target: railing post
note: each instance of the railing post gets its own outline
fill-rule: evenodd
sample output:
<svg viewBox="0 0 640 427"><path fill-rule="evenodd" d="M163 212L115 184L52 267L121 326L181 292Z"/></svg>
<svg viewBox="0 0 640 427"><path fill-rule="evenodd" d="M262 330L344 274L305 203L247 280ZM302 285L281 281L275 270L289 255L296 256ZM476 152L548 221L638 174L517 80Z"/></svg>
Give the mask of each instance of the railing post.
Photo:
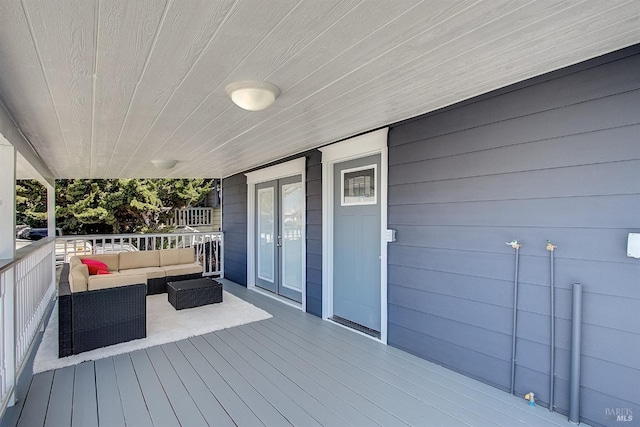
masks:
<svg viewBox="0 0 640 427"><path fill-rule="evenodd" d="M220 233L219 236L220 236L219 245L219 254L218 252L219 260L220 278L224 278L224 234Z"/></svg>
<svg viewBox="0 0 640 427"><path fill-rule="evenodd" d="M4 399L7 406L13 406L15 402L16 366L15 359L16 355L15 334L15 282L14 269L10 268L2 274L1 282L2 318L3 325L2 328L2 352L0 352L2 359L0 365L2 380L3 384L0 387L2 394L7 393L11 393Z"/></svg>
<svg viewBox="0 0 640 427"><path fill-rule="evenodd" d="M55 203L55 183L51 184L47 183L46 187L47 191L47 212L48 236L54 239L53 243L53 247L50 254L51 260L51 269L52 279L50 284L55 290L56 284L56 253L55 249L57 240L56 230L57 225L55 219L56 204Z"/></svg>
<svg viewBox="0 0 640 427"><path fill-rule="evenodd" d="M11 406L15 403L14 390L16 376L15 347L15 277L14 268L10 267L1 273L0 281L2 285L2 314L1 320L2 339L0 355L0 369L2 369L2 384L0 384L0 417L3 413L5 406ZM0 133L0 259L10 260L15 257L15 214L16 150Z"/></svg>

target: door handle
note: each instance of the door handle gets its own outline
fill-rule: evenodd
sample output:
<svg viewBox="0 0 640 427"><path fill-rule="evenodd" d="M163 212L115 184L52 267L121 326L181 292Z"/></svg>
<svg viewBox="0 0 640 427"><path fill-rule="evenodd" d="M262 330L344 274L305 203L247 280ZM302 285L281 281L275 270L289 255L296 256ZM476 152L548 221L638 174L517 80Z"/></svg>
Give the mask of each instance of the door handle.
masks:
<svg viewBox="0 0 640 427"><path fill-rule="evenodd" d="M281 247L282 245L282 241L281 243L282 236L278 235L277 238L277 247Z"/></svg>

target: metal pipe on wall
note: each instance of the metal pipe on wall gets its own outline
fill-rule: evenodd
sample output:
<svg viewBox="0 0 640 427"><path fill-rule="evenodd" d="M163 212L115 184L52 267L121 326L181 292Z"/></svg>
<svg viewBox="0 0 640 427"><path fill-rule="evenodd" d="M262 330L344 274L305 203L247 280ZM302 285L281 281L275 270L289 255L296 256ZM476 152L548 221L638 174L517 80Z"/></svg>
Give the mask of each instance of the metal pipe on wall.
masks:
<svg viewBox="0 0 640 427"><path fill-rule="evenodd" d="M510 394L514 395L515 373L516 342L517 320L517 312L518 290L519 262L519 250L521 246L515 239L505 244L512 246L511 247L515 250L515 259L514 282L513 311L512 343L511 364Z"/></svg>
<svg viewBox="0 0 640 427"><path fill-rule="evenodd" d="M549 399L549 411L553 413L554 407L554 393L555 371L555 300L554 296L555 292L554 256L554 252L557 247L548 240L546 248L550 253L550 376Z"/></svg>
<svg viewBox="0 0 640 427"><path fill-rule="evenodd" d="M572 328L571 355L570 376L570 394L569 421L575 423L579 422L580 399L581 353L582 295L582 285L575 282L572 286Z"/></svg>

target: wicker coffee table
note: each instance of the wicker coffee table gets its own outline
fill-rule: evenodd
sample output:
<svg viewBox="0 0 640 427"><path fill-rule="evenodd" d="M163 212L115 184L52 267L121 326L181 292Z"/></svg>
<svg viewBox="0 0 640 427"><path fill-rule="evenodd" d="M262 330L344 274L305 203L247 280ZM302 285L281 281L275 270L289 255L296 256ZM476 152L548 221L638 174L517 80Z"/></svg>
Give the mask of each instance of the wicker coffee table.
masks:
<svg viewBox="0 0 640 427"><path fill-rule="evenodd" d="M209 304L222 302L222 284L210 278L200 278L188 280L171 282L167 283L168 300L176 310L191 308Z"/></svg>

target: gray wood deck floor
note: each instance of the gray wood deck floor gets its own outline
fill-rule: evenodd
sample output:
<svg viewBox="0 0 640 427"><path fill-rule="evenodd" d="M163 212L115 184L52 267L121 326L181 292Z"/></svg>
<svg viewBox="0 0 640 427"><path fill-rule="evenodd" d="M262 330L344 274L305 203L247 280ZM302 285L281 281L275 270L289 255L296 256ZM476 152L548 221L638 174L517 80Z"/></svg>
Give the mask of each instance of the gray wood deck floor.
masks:
<svg viewBox="0 0 640 427"><path fill-rule="evenodd" d="M272 314L274 318L181 341L39 374L28 378L19 395L20 402L5 415L2 426L230 426L320 426L394 426L406 425L421 426L490 425L572 426L565 417L542 408L530 408L525 401L451 371L312 316L225 280L225 289Z"/></svg>

